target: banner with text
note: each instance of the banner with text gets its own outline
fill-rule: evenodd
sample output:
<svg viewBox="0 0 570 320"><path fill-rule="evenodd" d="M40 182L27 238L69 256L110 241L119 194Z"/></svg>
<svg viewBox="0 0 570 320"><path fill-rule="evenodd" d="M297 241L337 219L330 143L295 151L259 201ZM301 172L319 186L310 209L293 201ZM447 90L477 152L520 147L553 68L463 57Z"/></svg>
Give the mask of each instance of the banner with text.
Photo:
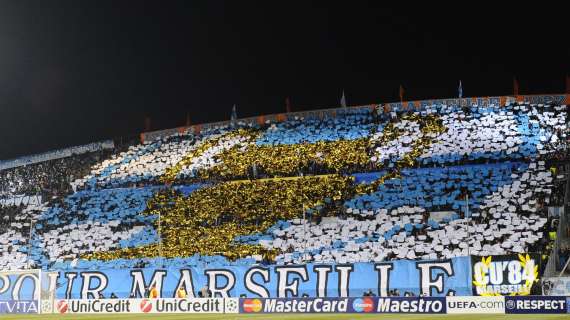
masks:
<svg viewBox="0 0 570 320"><path fill-rule="evenodd" d="M56 299L90 299L107 298L113 295L119 298L141 298L148 297L148 289L154 284L161 298L174 298L177 290L182 287L190 298L199 297L199 292L206 287L214 297L254 297L267 298L306 297L358 297L369 291L378 296L388 296L389 290L398 289L402 295L407 292L432 296L471 295L471 262L469 257L460 257L451 259L436 261L416 261L402 260L378 263L362 263L339 265L321 265L317 264L269 266L229 266L209 269L196 267L160 269L126 269L61 271L47 274L41 285L42 291L55 292ZM12 299L32 295L33 285L22 285L8 280L5 291L0 293L0 299Z"/></svg>
<svg viewBox="0 0 570 320"><path fill-rule="evenodd" d="M102 313L201 313L213 313L217 314L224 313L238 313L238 298L205 298L175 299L84 299L56 300L55 304L54 313L64 314L79 313L97 314Z"/></svg>
<svg viewBox="0 0 570 320"><path fill-rule="evenodd" d="M451 314L505 314L505 298L502 296L452 296L446 297L447 307L447 313Z"/></svg>
<svg viewBox="0 0 570 320"><path fill-rule="evenodd" d="M240 299L240 313L405 313L430 314L437 313L442 314L446 313L446 304L445 297L363 297L360 298L266 298Z"/></svg>
<svg viewBox="0 0 570 320"><path fill-rule="evenodd" d="M540 293L539 276L540 272L539 268L540 256L536 254L520 254L518 255L484 256L481 257L471 256L472 262L473 295L480 296L511 295L527 295Z"/></svg>
<svg viewBox="0 0 570 320"><path fill-rule="evenodd" d="M0 300L0 314L32 314L39 313L38 304L38 300Z"/></svg>
<svg viewBox="0 0 570 320"><path fill-rule="evenodd" d="M567 301L566 297L546 296L505 296L505 313L509 314L513 313L517 314L540 313L542 314L547 313L566 313L567 309L566 305Z"/></svg>

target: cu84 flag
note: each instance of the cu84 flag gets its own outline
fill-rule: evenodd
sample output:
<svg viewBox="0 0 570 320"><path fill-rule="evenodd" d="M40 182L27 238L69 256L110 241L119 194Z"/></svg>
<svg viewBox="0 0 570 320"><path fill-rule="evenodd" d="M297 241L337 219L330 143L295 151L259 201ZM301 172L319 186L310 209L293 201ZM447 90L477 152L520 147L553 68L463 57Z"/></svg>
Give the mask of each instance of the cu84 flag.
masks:
<svg viewBox="0 0 570 320"><path fill-rule="evenodd" d="M472 255L472 285L473 295L483 296L518 295L530 295L539 289L539 271L540 258L538 254L520 254L518 255L486 256L478 257Z"/></svg>

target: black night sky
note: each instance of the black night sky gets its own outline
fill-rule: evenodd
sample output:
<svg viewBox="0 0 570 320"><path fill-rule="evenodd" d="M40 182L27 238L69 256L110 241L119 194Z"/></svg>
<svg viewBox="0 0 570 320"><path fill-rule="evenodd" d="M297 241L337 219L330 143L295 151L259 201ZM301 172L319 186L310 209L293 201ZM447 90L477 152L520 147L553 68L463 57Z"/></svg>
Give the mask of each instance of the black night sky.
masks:
<svg viewBox="0 0 570 320"><path fill-rule="evenodd" d="M152 130L183 125L188 112L194 124L228 119L232 105L238 104L238 117L284 112L284 99L290 96L294 111L337 106L344 88L349 105L398 100L398 88L401 83L406 91L405 99L444 98L456 96L459 78L463 83L465 97L511 94L513 75L519 79L521 93L562 93L565 89L565 77L569 72L570 50L568 14L562 2L527 5L520 1L496 8L497 2L444 2L438 5L407 3L397 7L381 1L297 1L101 1L46 1L0 0L0 160L120 136L135 135L143 130L146 114L151 118Z"/></svg>

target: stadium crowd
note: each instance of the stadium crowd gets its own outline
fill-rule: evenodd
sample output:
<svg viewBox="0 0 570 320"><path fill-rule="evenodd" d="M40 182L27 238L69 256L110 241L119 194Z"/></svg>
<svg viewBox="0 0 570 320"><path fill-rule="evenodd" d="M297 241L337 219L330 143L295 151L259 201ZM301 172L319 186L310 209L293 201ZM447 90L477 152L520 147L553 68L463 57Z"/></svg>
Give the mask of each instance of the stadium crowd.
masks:
<svg viewBox="0 0 570 320"><path fill-rule="evenodd" d="M320 119L293 117L282 122L228 124L196 133L179 133L105 154L89 154L13 169L0 171L3 195L46 195L41 205L0 206L3 214L1 245L6 245L0 266L23 267L29 263L44 268L91 268L139 266L155 263L209 265L265 263L287 264L311 262L342 263L380 261L395 259L434 259L470 255L483 255L546 251L553 224L548 214L548 206L559 205L565 191L564 185L556 182L556 166L568 159L566 106L515 104L499 107L468 107L434 105L419 111L408 111L379 118L366 109L340 110L333 116ZM35 220L33 226L17 221L17 217ZM30 216L18 215L26 210Z"/></svg>
<svg viewBox="0 0 570 320"><path fill-rule="evenodd" d="M22 195L40 195L47 199L68 194L74 191L71 184L74 180L87 174L92 166L101 161L112 153L112 150L102 150L102 151L86 153L58 159L21 166L0 171L0 199L9 199L15 196Z"/></svg>

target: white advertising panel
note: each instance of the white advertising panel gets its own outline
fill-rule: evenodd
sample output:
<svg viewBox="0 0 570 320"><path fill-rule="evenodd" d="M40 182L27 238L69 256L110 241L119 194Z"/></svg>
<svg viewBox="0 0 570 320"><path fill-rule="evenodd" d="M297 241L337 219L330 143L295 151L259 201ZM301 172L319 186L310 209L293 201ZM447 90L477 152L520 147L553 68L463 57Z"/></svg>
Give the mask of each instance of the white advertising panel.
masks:
<svg viewBox="0 0 570 320"><path fill-rule="evenodd" d="M107 313L219 313L238 313L239 309L238 298L202 298L180 299L171 298L169 299L92 299L86 300L82 299L56 300L55 303L54 312L62 314L75 313L88 313L92 314Z"/></svg>
<svg viewBox="0 0 570 320"><path fill-rule="evenodd" d="M447 305L447 314L473 314L477 313L482 314L505 314L505 298L502 296L452 296L446 297Z"/></svg>

